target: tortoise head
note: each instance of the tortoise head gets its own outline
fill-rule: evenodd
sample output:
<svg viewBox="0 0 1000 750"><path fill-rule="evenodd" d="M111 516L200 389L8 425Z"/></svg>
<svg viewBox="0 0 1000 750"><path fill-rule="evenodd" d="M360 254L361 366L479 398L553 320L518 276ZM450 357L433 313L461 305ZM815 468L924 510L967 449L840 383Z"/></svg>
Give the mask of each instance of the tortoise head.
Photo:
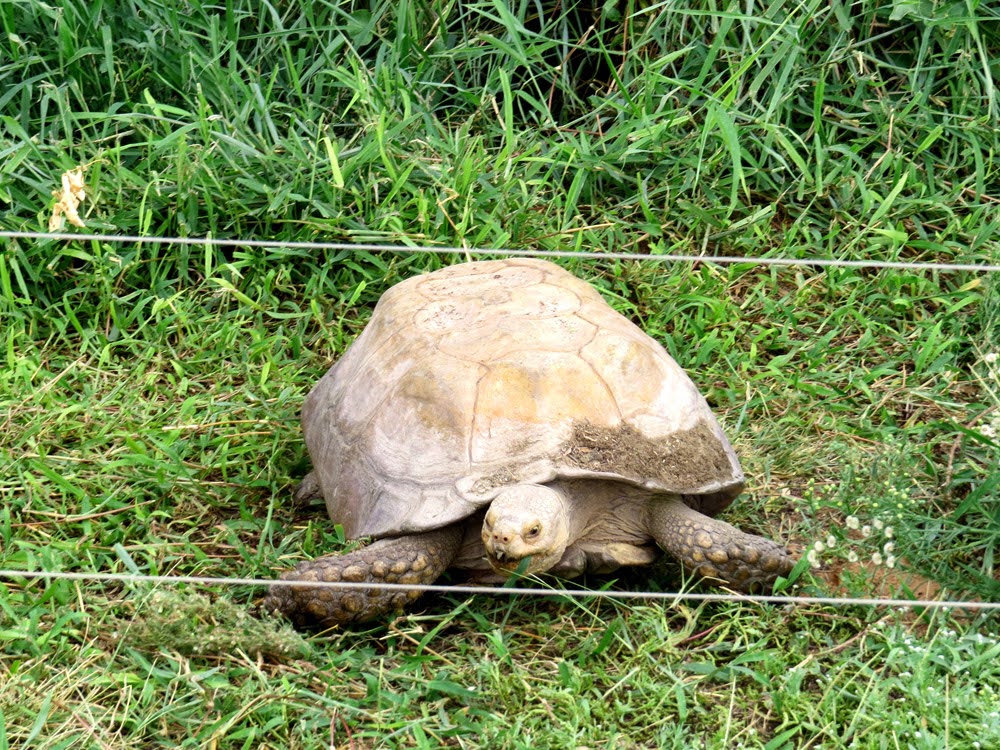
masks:
<svg viewBox="0 0 1000 750"><path fill-rule="evenodd" d="M530 574L544 572L559 563L570 541L570 518L566 500L560 493L548 487L532 484L521 484L505 488L494 498L485 516L482 531L482 538L488 561L497 572L508 575L517 569L522 560L530 558L526 572Z"/></svg>

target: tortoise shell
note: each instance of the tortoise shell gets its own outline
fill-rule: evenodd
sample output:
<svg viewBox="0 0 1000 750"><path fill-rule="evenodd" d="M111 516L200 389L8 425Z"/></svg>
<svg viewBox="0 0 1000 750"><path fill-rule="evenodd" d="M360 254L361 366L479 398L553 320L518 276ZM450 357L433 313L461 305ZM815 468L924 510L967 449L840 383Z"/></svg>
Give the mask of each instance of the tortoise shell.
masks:
<svg viewBox="0 0 1000 750"><path fill-rule="evenodd" d="M607 304L595 288L555 264L527 257L459 264L400 282L381 297L366 328L306 397L302 417L305 438L330 516L343 526L349 538L394 536L438 528L465 518L488 504L503 486L525 483L543 484L560 478L604 478L682 497L702 512L715 516L743 489L743 474L733 450L708 405L688 376L658 343Z"/></svg>

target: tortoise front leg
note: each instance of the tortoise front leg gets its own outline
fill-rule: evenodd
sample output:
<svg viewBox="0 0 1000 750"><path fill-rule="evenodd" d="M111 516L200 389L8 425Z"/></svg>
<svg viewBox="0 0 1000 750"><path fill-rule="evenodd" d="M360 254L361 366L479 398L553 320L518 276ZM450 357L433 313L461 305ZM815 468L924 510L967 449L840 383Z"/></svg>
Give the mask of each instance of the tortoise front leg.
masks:
<svg viewBox="0 0 1000 750"><path fill-rule="evenodd" d="M770 588L778 577L790 573L794 563L787 549L764 537L748 534L722 521L705 515L691 508L678 498L664 497L650 500L647 518L648 530L660 547L680 561L685 568L701 576L743 591L749 591L759 586Z"/></svg>
<svg viewBox="0 0 1000 750"><path fill-rule="evenodd" d="M325 556L301 563L283 575L281 580L431 584L446 570L459 551L463 535L462 524L453 524L430 532L377 541L368 546L346 554ZM271 588L262 605L264 611L281 613L300 626L317 624L326 627L370 620L399 610L419 597L422 592L377 589L276 586Z"/></svg>

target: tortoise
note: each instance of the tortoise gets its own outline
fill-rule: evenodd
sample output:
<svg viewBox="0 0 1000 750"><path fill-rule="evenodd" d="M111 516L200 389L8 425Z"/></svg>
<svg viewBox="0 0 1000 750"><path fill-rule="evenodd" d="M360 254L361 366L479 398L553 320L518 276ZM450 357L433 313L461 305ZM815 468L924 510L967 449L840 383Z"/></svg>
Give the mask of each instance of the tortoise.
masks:
<svg viewBox="0 0 1000 750"><path fill-rule="evenodd" d="M696 575L744 591L766 587L792 569L787 549L714 518L740 494L745 480L735 453L702 394L662 346L610 307L594 287L549 261L520 257L458 264L400 282L383 294L363 332L307 395L302 411L303 434L315 468L301 483L297 497L323 496L329 515L351 539L375 538L366 548L303 562L282 576L283 580L432 583L448 568L467 570L472 580L484 582L512 574L551 573L565 578L652 563L663 550ZM419 596L419 591L274 586L262 605L301 624L331 626L368 620L399 610Z"/></svg>

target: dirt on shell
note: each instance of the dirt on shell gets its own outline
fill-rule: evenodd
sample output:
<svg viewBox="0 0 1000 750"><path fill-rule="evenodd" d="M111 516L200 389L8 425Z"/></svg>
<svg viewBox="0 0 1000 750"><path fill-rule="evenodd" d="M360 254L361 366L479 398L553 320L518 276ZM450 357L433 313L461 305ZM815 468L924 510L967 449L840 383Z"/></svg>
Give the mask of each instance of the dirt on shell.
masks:
<svg viewBox="0 0 1000 750"><path fill-rule="evenodd" d="M620 476L623 480L641 484L652 479L672 491L680 493L688 504L706 514L715 515L727 506L739 492L739 487L732 486L710 494L689 494L710 483L725 484L733 475L733 469L723 445L710 427L702 423L689 430L677 432L656 442L647 438L634 428L626 424L613 428L599 426L584 421L575 423L572 435L550 459L558 475L560 467ZM470 488L475 495L487 495L498 488L513 485L523 480L518 464L512 464L479 478ZM521 451L511 450L514 456Z"/></svg>
<svg viewBox="0 0 1000 750"><path fill-rule="evenodd" d="M480 478L472 485L471 490L475 495L486 495L496 488L511 486L517 483L520 478L510 467L505 467L495 471L490 474Z"/></svg>
<svg viewBox="0 0 1000 750"><path fill-rule="evenodd" d="M626 423L614 428L596 426L586 421L575 424L571 439L565 444L560 463L595 472L616 473L633 480L657 479L665 485L679 492L692 491L711 482L723 482L733 474L732 467L722 444L710 428L702 422L690 430L677 432L660 440L650 440Z"/></svg>

